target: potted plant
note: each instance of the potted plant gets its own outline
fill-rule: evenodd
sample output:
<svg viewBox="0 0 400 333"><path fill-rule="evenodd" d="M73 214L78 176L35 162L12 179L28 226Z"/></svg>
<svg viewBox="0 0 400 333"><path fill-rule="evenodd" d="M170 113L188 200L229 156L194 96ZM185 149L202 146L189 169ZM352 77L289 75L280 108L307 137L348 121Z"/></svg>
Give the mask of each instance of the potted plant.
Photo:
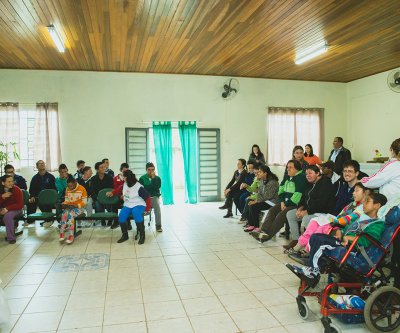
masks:
<svg viewBox="0 0 400 333"><path fill-rule="evenodd" d="M17 142L0 142L0 175L2 176L4 172L4 166L8 164L14 160L14 159L19 161L20 157L17 151Z"/></svg>

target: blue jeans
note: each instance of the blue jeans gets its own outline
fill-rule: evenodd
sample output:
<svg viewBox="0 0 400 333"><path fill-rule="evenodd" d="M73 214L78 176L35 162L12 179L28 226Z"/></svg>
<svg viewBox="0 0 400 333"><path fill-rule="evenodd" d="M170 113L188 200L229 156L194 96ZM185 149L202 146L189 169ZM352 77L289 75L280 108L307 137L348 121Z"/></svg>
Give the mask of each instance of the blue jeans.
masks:
<svg viewBox="0 0 400 333"><path fill-rule="evenodd" d="M120 210L119 217L119 223L126 223L131 214L133 218L136 223L140 223L144 221L144 219L143 214L145 210L145 206L136 206L132 208L130 208L125 206Z"/></svg>

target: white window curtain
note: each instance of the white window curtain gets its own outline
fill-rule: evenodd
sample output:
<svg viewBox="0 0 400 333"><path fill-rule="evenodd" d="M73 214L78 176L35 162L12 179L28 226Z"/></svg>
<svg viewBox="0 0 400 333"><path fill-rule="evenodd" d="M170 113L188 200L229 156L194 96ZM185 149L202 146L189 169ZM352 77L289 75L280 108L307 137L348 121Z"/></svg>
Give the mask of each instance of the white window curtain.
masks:
<svg viewBox="0 0 400 333"><path fill-rule="evenodd" d="M295 145L300 145L304 147L307 144L312 144L314 153L322 159L322 148L323 144L321 132L323 113L324 109L320 108L299 108L277 107L269 107L267 120L268 152L268 165L285 165L288 160L292 158L292 150Z"/></svg>
<svg viewBox="0 0 400 333"><path fill-rule="evenodd" d="M18 103L0 103L0 124L1 128L0 133L0 142L5 145L11 143L16 143L15 147L17 152L19 152L20 130L19 124L20 120L19 107ZM13 147L9 145L7 148L10 155L11 160L8 162L12 163L15 168L19 168L19 161L13 158Z"/></svg>
<svg viewBox="0 0 400 333"><path fill-rule="evenodd" d="M61 159L61 155L59 131L58 108L58 103L36 103L35 126L35 147L34 152L35 160L42 160L46 163L47 169L53 171L57 170Z"/></svg>

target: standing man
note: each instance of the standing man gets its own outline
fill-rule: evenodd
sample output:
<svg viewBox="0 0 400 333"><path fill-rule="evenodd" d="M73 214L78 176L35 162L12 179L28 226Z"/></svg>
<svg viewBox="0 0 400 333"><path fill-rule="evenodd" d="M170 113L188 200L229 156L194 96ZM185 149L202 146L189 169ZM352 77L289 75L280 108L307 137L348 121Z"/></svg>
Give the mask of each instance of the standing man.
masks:
<svg viewBox="0 0 400 333"><path fill-rule="evenodd" d="M139 181L149 193L151 197L151 206L154 210L155 214L156 230L158 232L162 232L161 216L161 212L159 200L161 194L160 190L161 186L161 178L155 174L155 165L151 162L146 163L146 173L140 177Z"/></svg>
<svg viewBox="0 0 400 333"><path fill-rule="evenodd" d="M341 137L335 137L333 141L333 148L334 148L331 152L328 159L329 160L333 161L335 163L335 167L334 172L339 175L342 175L343 167L344 162L351 160L351 152L343 146L343 138Z"/></svg>
<svg viewBox="0 0 400 333"><path fill-rule="evenodd" d="M4 171L6 175L12 176L14 181L14 185L18 186L21 189L27 190L27 186L25 178L19 175L15 174L15 169L12 164L8 164L4 167Z"/></svg>
<svg viewBox="0 0 400 333"><path fill-rule="evenodd" d="M36 212L38 204L38 197L40 192L45 189L52 189L56 190L55 181L55 177L46 170L46 166L44 160L40 160L36 162L36 166L38 173L34 175L30 183L29 192L30 196L29 201L27 208L27 215L32 214ZM43 212L51 212L53 207L49 206L42 206L38 208Z"/></svg>

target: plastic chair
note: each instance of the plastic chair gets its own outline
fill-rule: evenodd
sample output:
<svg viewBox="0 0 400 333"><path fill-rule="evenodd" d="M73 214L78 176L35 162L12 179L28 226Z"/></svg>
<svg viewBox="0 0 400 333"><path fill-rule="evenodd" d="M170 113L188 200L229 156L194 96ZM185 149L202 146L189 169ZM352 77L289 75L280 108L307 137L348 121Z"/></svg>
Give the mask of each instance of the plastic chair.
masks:
<svg viewBox="0 0 400 333"><path fill-rule="evenodd" d="M49 206L53 207L57 202L58 198L57 193L57 191L52 189L45 189L40 192L38 198L38 206ZM26 218L27 221L35 221L39 220L50 221L54 221L56 218L56 214L53 212L41 212L37 213L29 214ZM24 195L24 201L25 199L25 193Z"/></svg>

